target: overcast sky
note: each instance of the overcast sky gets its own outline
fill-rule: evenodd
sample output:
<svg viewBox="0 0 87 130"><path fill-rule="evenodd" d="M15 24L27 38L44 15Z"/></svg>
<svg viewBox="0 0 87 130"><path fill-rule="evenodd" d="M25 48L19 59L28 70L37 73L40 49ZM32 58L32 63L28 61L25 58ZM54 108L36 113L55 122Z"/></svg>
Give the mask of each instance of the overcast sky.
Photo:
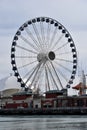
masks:
<svg viewBox="0 0 87 130"><path fill-rule="evenodd" d="M0 79L8 75L12 72L10 60L10 51L13 38L16 32L21 25L28 20L36 17L43 16L50 17L58 21L66 27L66 28L70 33L75 43L77 50L78 54L79 64L80 69L84 69L86 74L87 72L87 30L87 0L0 0Z"/></svg>

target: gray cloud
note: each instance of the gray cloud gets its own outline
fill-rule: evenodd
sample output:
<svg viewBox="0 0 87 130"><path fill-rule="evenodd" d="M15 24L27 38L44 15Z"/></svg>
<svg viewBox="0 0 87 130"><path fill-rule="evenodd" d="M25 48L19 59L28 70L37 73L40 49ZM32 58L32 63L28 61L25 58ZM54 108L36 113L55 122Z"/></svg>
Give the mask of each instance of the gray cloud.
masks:
<svg viewBox="0 0 87 130"><path fill-rule="evenodd" d="M86 51L87 45L87 35L86 37L87 31L87 0L35 0L0 0L0 77L4 77L5 74L10 73L11 69L10 58L10 50L13 37L15 34L18 28L25 22L30 19L35 18L33 17L44 16L51 17L57 20L64 25L71 34L75 42L77 49L77 50L79 53L80 60L83 62L86 61L86 57L87 53Z"/></svg>
<svg viewBox="0 0 87 130"><path fill-rule="evenodd" d="M37 2L34 1L36 0L21 0L14 0L16 1L8 0L1 0L0 5L0 28L13 28L19 26L24 22L29 19L34 18L32 17L43 16L47 16L52 17L58 20L67 26L69 25L70 26L73 28L74 25L76 28L76 24L78 27L78 25L82 27L84 24L87 25L87 19L86 14L87 8L87 4L85 0L84 1L80 0L65 0L67 1L61 0L47 0L41 1L43 0L37 0Z"/></svg>

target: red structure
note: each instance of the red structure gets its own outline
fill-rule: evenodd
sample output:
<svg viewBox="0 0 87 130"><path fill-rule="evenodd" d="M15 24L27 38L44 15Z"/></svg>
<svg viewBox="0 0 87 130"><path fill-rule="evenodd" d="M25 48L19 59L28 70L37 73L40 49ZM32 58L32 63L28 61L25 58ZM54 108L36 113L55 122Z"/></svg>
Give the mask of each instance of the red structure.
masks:
<svg viewBox="0 0 87 130"><path fill-rule="evenodd" d="M84 90L86 90L87 88L87 86L86 85L82 85L84 84L80 82L80 83L73 87L72 88L79 91L80 92L77 94L82 95L84 94Z"/></svg>

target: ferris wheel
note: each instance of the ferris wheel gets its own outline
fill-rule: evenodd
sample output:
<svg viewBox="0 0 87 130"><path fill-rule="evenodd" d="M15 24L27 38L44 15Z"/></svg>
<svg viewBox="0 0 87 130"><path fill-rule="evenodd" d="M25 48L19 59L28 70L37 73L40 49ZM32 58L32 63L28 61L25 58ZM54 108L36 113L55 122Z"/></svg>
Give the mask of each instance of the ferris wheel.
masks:
<svg viewBox="0 0 87 130"><path fill-rule="evenodd" d="M21 87L30 89L39 87L42 91L55 90L60 90L64 88L70 88L70 87L74 80L77 68L77 54L75 45L73 40L70 34L67 30L62 24L55 20L51 18L45 17L39 17L30 20L24 23L17 31L13 39L12 45L11 48L11 60L12 68L14 72L14 74L17 78L17 81L21 83Z"/></svg>

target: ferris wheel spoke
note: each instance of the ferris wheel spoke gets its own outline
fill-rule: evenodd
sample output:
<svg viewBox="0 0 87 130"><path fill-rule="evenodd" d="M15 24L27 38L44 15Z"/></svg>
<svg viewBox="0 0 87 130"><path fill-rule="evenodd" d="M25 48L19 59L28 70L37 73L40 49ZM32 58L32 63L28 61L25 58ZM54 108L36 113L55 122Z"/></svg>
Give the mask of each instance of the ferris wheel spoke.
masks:
<svg viewBox="0 0 87 130"><path fill-rule="evenodd" d="M45 77L46 81L46 85L49 91L50 89L50 85L48 75L47 67L45 65L45 74L46 72Z"/></svg>
<svg viewBox="0 0 87 130"><path fill-rule="evenodd" d="M63 89L63 86L60 79L58 75L52 62L50 62L54 72L56 76L61 88Z"/></svg>
<svg viewBox="0 0 87 130"><path fill-rule="evenodd" d="M61 35L54 44L52 48L55 49L53 48L57 48L56 47L59 43L63 37L64 35L65 34L61 34Z"/></svg>
<svg viewBox="0 0 87 130"><path fill-rule="evenodd" d="M18 67L18 69L20 69L30 65L38 61L36 60L32 62L29 62L29 63Z"/></svg>
<svg viewBox="0 0 87 130"><path fill-rule="evenodd" d="M48 77L51 75L47 73L49 73L47 66L44 66L47 68L46 72L47 70L46 81L46 91L50 90L48 91L50 91L52 86L51 82L52 83L51 77L50 76L50 81ZM50 86L51 84L51 88Z"/></svg>
<svg viewBox="0 0 87 130"><path fill-rule="evenodd" d="M73 63L73 61L64 59L56 58L56 60L63 61L64 62Z"/></svg>
<svg viewBox="0 0 87 130"><path fill-rule="evenodd" d="M35 66L23 76L23 79L26 79L27 77L28 76L33 72L36 67Z"/></svg>
<svg viewBox="0 0 87 130"><path fill-rule="evenodd" d="M59 51L58 50L63 48L64 47L69 43L67 41L66 43L56 49L55 51Z"/></svg>
<svg viewBox="0 0 87 130"><path fill-rule="evenodd" d="M41 65L42 64L41 62L38 66L38 67L35 73L34 72L34 76L31 82L31 86L34 85L34 84L36 80L36 83L38 79L37 79ZM35 87L36 86L34 86L34 87Z"/></svg>
<svg viewBox="0 0 87 130"><path fill-rule="evenodd" d="M52 37L49 45L50 49L51 47L54 48L52 46L54 42L55 37L57 33L58 28L56 27L52 35Z"/></svg>
<svg viewBox="0 0 87 130"><path fill-rule="evenodd" d="M25 28L25 30L28 35L32 40L35 44L38 49L42 49L38 46L41 46L39 44L33 35L28 28Z"/></svg>
<svg viewBox="0 0 87 130"><path fill-rule="evenodd" d="M68 81L68 80L66 76L67 75L64 75L58 68L58 71L63 78L63 80L64 78L67 83Z"/></svg>
<svg viewBox="0 0 87 130"><path fill-rule="evenodd" d="M55 55L65 55L68 54L66 55L73 53L71 51L69 52L59 53Z"/></svg>
<svg viewBox="0 0 87 130"><path fill-rule="evenodd" d="M32 25L35 32L37 38L40 46L42 50L42 43L39 33L35 24L33 23Z"/></svg>
<svg viewBox="0 0 87 130"><path fill-rule="evenodd" d="M45 90L46 92L48 89L47 79L46 72L46 65L44 71L45 76L44 74L45 78L44 82L45 80L45 87L46 85Z"/></svg>
<svg viewBox="0 0 87 130"><path fill-rule="evenodd" d="M45 41L45 30L43 24L43 22L40 22L40 26L41 34L42 45L43 51L46 50L47 46L46 42Z"/></svg>
<svg viewBox="0 0 87 130"><path fill-rule="evenodd" d="M58 86L56 82L52 73L48 65L47 66L47 67L49 71L51 77L57 89L57 91L58 89L59 91Z"/></svg>
<svg viewBox="0 0 87 130"><path fill-rule="evenodd" d="M38 51L38 47L37 49L32 43L27 40L24 36L20 35L20 38L26 43L31 46L34 50Z"/></svg>
<svg viewBox="0 0 87 130"><path fill-rule="evenodd" d="M37 72L35 77L34 78L33 85L36 86L36 85L41 78L40 77L43 71L45 62L41 64Z"/></svg>
<svg viewBox="0 0 87 130"><path fill-rule="evenodd" d="M30 50L26 48L19 45L16 45L17 47L26 51L29 52L36 54L37 54L37 52Z"/></svg>
<svg viewBox="0 0 87 130"><path fill-rule="evenodd" d="M62 68L66 70L71 73L72 73L72 70L71 70L63 65L58 63L58 62L55 61L55 63L61 67Z"/></svg>
<svg viewBox="0 0 87 130"><path fill-rule="evenodd" d="M30 80L34 73L37 73L35 72L39 69L40 63L38 63L35 68L34 68L32 72L27 79L25 83L27 83L29 80L30 82Z"/></svg>
<svg viewBox="0 0 87 130"><path fill-rule="evenodd" d="M15 56L15 58L25 58L23 59L30 58L36 58L36 56Z"/></svg>
<svg viewBox="0 0 87 130"><path fill-rule="evenodd" d="M45 36L44 29L43 22L40 22L41 33L42 39L42 43L46 42L45 41Z"/></svg>
<svg viewBox="0 0 87 130"><path fill-rule="evenodd" d="M50 35L51 27L50 23L48 23L47 30L47 34L45 43L47 44L47 49L49 45Z"/></svg>

